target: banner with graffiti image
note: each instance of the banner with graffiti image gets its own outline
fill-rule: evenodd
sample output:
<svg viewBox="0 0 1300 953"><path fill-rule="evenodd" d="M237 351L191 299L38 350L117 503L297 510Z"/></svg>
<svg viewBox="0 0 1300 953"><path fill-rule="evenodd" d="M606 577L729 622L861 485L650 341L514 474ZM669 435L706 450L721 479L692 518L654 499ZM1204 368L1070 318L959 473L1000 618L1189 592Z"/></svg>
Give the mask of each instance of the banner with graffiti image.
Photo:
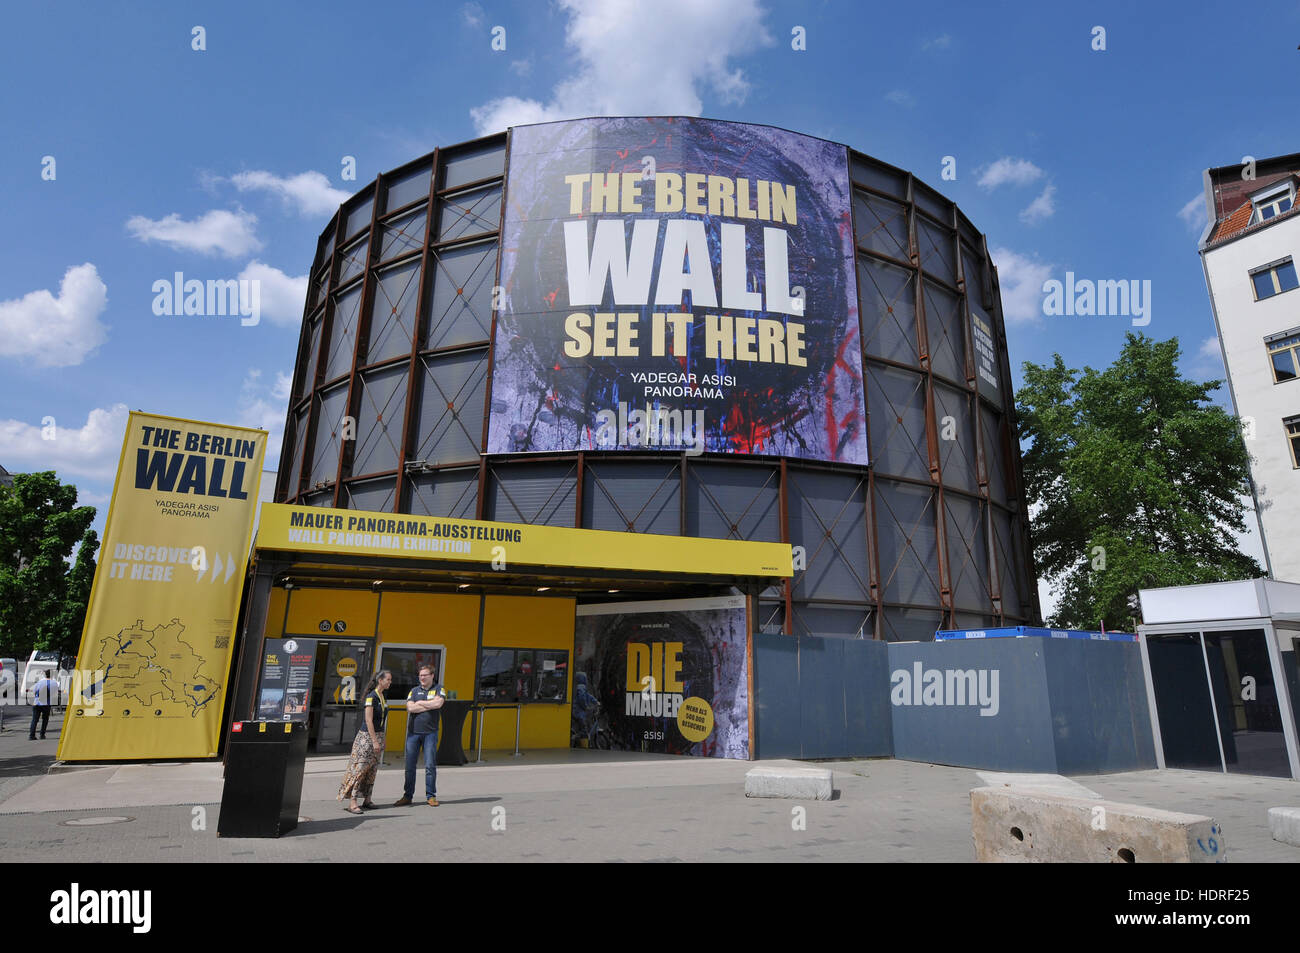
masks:
<svg viewBox="0 0 1300 953"><path fill-rule="evenodd" d="M654 450L772 455L866 465L867 454L846 147L771 127L681 118L604 118L515 127L511 133L489 425L489 453L590 450Z"/></svg>
<svg viewBox="0 0 1300 953"><path fill-rule="evenodd" d="M574 747L745 759L749 757L748 678L744 597L714 598L577 606L571 739Z"/></svg>

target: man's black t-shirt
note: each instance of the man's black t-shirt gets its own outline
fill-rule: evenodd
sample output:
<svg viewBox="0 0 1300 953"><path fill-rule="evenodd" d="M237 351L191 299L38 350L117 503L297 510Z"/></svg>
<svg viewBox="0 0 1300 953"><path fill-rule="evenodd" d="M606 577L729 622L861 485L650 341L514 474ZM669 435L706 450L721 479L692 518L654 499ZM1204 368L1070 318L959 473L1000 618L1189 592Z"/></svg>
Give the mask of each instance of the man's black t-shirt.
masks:
<svg viewBox="0 0 1300 953"><path fill-rule="evenodd" d="M408 724L408 733L415 734L423 734L437 732L439 725L440 709L434 709L411 714ZM408 695L408 700L418 702L429 700L442 693L441 687L436 685L427 690L418 684Z"/></svg>

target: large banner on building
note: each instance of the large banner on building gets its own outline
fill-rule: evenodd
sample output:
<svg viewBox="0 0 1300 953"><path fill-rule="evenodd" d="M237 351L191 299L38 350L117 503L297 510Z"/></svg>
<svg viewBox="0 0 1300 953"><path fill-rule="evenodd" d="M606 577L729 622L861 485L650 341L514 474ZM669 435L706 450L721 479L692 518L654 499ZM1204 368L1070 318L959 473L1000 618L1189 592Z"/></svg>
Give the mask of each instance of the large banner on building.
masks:
<svg viewBox="0 0 1300 953"><path fill-rule="evenodd" d="M571 736L574 747L596 748L746 759L749 755L748 678L744 597L577 606Z"/></svg>
<svg viewBox="0 0 1300 953"><path fill-rule="evenodd" d="M686 451L777 455L866 465L867 455L846 147L771 127L692 119L604 118L515 127L511 133L487 450L493 453L589 449Z"/></svg>
<svg viewBox="0 0 1300 953"><path fill-rule="evenodd" d="M57 756L63 761L209 757L216 754L224 695L266 445L266 432L131 412L77 660L80 675L69 703Z"/></svg>

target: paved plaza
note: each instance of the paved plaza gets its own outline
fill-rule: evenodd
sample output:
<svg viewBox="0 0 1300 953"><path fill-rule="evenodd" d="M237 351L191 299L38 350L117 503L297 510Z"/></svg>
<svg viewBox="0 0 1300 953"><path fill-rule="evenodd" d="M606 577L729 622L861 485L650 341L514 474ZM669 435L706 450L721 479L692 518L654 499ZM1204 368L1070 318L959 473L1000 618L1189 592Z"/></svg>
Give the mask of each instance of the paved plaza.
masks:
<svg viewBox="0 0 1300 953"><path fill-rule="evenodd" d="M754 763L587 751L534 752L515 759L509 752L485 752L486 764L439 768L437 809L418 802L402 809L390 806L401 795L402 769L391 752L374 791L381 808L360 817L347 814L335 798L347 758L315 755L308 760L298 829L279 839L229 839L216 836L223 777L220 763L130 764L52 772L59 716L52 720L47 741L28 742L25 716L20 729L0 733L0 850L6 863L99 859L116 861L864 861L897 862L973 862L969 790L1024 778L938 765L881 759L822 763L834 772L834 799L817 803L743 797L744 775ZM1097 797L1175 811L1210 814L1225 831L1229 862L1300 862L1300 849L1273 841L1268 831L1266 809L1300 804L1300 784L1276 779L1175 770L1047 779L1076 794L1081 788ZM26 709L11 710L6 726L19 729Z"/></svg>

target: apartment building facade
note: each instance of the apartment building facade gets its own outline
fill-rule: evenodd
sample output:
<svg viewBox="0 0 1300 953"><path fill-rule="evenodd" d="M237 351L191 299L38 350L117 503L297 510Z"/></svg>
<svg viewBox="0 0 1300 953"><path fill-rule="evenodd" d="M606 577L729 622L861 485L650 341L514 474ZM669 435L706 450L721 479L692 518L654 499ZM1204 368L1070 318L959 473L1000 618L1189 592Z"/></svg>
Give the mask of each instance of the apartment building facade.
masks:
<svg viewBox="0 0 1300 953"><path fill-rule="evenodd" d="M1209 223L1198 245L1234 406L1241 419L1251 462L1252 484L1269 575L1278 580L1300 581L1300 426L1300 281L1296 270L1300 257L1300 214L1296 203L1300 174L1300 153L1210 169L1203 174Z"/></svg>

